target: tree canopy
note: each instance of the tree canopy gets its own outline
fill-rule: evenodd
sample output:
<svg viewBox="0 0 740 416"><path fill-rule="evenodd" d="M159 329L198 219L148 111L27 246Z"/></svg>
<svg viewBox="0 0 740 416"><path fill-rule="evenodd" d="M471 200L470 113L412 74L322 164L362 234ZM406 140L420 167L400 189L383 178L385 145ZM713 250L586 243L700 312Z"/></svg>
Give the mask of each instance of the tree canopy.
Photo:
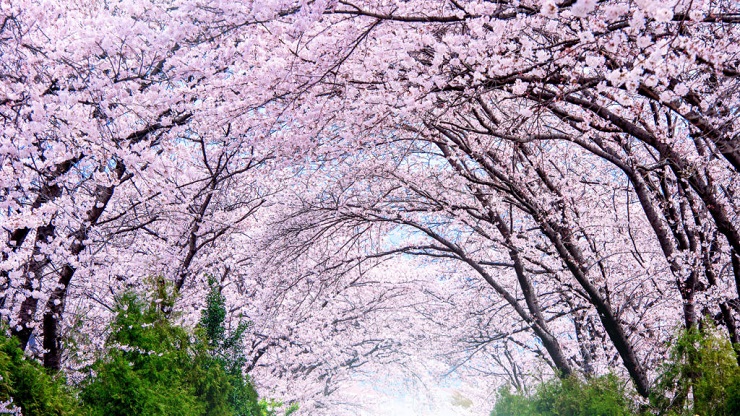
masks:
<svg viewBox="0 0 740 416"><path fill-rule="evenodd" d="M123 293L144 295L144 282L160 275L179 296L156 312L180 317L183 327L195 328L203 305L223 299L224 327L202 322L212 350L228 351L227 338L213 344L227 327L244 339L242 349L224 355L262 387L311 414L347 414L346 403L366 400L347 387L388 371L407 381L448 374L481 378L487 387L469 393L487 401L503 383L521 390L545 376L598 378L610 370L646 401L654 390L678 326L688 330L715 324L730 345L740 344L740 142L738 119L740 68L740 3L732 0L250 0L227 2L193 0L51 1L1 0L0 4L0 217L4 239L0 256L0 314L24 350L42 360L44 367L75 378L101 351ZM170 334L156 342L180 342L181 335Z"/></svg>

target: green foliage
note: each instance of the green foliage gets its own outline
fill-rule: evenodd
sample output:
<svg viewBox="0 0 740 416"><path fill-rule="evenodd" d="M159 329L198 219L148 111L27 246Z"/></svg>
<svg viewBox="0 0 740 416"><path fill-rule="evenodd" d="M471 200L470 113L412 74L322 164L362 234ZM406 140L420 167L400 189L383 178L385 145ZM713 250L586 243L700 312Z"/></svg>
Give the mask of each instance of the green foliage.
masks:
<svg viewBox="0 0 740 416"><path fill-rule="evenodd" d="M2 334L0 338L0 402L7 402L12 398L14 405L21 408L23 415L28 416L64 416L81 414L79 404L77 399L61 375L49 375L41 364L25 356L17 340ZM6 333L5 328L0 328L3 334Z"/></svg>
<svg viewBox="0 0 740 416"><path fill-rule="evenodd" d="M702 328L680 331L677 335L667 360L654 386L649 405L642 406L642 414L673 416L725 416L740 415L740 369L738 365L736 352L729 340L707 319ZM640 400L628 396L616 376L609 375L582 381L575 377L553 380L539 385L531 395L510 392L507 387L501 391L491 416L573 416L590 415L617 416L639 414L630 410L630 404Z"/></svg>
<svg viewBox="0 0 740 416"><path fill-rule="evenodd" d="M630 402L619 379L612 374L593 378L584 382L576 377L571 377L564 379L556 379L540 385L532 395L527 395L519 393L511 393L508 388L504 388L500 391L499 396L491 416L627 416L633 414L630 409Z"/></svg>
<svg viewBox="0 0 740 416"><path fill-rule="evenodd" d="M225 300L219 289L215 280L211 276L208 279L210 290L206 298L206 307L201 313L200 327L204 330L206 339L212 348L219 348L225 337L226 330L224 324L226 316Z"/></svg>
<svg viewBox="0 0 740 416"><path fill-rule="evenodd" d="M725 416L740 415L740 370L735 349L724 334L711 324L711 319L707 319L702 327L679 331L669 353L669 358L662 367L650 398L650 404L641 406L641 412L630 411L631 403L637 403L641 399L628 396L617 378L611 375L591 379L585 382L573 377L561 380L555 380L539 385L533 394L512 393L508 388L501 389L492 416L536 416L629 415L633 414L675 416Z"/></svg>
<svg viewBox="0 0 740 416"><path fill-rule="evenodd" d="M170 323L156 304L146 305L133 295L127 294L121 299L116 317L112 325L105 357L95 361L90 370L96 375L87 379L83 386L81 397L88 405L91 415L132 415L136 414L159 415L200 415L205 413L205 405L197 398L194 377L203 370L195 364L189 336L185 330Z"/></svg>
<svg viewBox="0 0 740 416"><path fill-rule="evenodd" d="M695 328L680 332L671 350L669 360L663 367L663 371L656 384L650 403L658 414L671 415L709 415L720 416L740 414L740 374L735 351L729 341L712 324L706 323L701 330Z"/></svg>
<svg viewBox="0 0 740 416"><path fill-rule="evenodd" d="M214 281L210 279L211 289L199 325L194 333L174 324L168 315L174 305L174 294L161 278L153 282L155 300L148 302L129 292L120 298L103 355L89 367L89 375L80 385L79 397L61 376L50 376L39 363L25 357L16 340L6 336L0 337L0 403L7 402L12 398L15 405L19 406L25 416L67 416L78 415L101 416L145 415L152 416L274 416L283 406L281 402L261 400L243 369L246 359L242 349L243 337L249 324L241 322L232 332L225 327L226 313L225 302ZM299 407L295 403L285 408L285 416L295 412Z"/></svg>
<svg viewBox="0 0 740 416"><path fill-rule="evenodd" d="M294 413L298 411L299 409L300 408L298 403L293 403L289 405L288 405L286 409L284 414L285 416L289 416Z"/></svg>
<svg viewBox="0 0 740 416"><path fill-rule="evenodd" d="M206 298L206 305L201 314L198 332L207 349L207 356L216 361L220 367L224 369L227 380L232 387L225 401L230 407L235 415L273 416L284 407L282 402L271 400L259 400L257 394L247 376L242 374L242 369L246 362L246 357L243 352L243 337L250 324L244 321L240 322L233 331L228 331L225 325L227 313L225 305L225 300L216 281L209 276L208 280L210 291ZM288 416L298 410L298 403L293 403L285 408L284 415ZM224 399L218 399L221 404Z"/></svg>
<svg viewBox="0 0 740 416"><path fill-rule="evenodd" d="M225 311L222 297L212 290L196 336L171 322L163 311L168 310L171 303L166 297L166 291L158 290L159 299L148 304L132 294L124 295L119 303L117 315L112 324L105 355L91 366L92 376L83 383L81 396L91 415L146 415L261 416L266 414L251 383L242 373L243 356L236 348L240 343L244 329L238 329L229 337L224 327Z"/></svg>
<svg viewBox="0 0 740 416"><path fill-rule="evenodd" d="M300 407L298 403L294 402L289 404L286 404L281 401L272 399L260 399L259 403L260 411L259 416L277 416L279 415L288 416L298 411Z"/></svg>
<svg viewBox="0 0 740 416"><path fill-rule="evenodd" d="M225 300L216 281L210 277L208 278L210 290L207 296L205 309L201 313L201 317L199 325L201 336L207 344L211 355L218 358L230 373L239 373L246 362L246 357L243 352L242 344L244 334L249 326L248 322L240 322L234 330L228 333L225 326L226 314Z"/></svg>
<svg viewBox="0 0 740 416"><path fill-rule="evenodd" d="M233 410L235 415L262 415L264 406L260 406L257 394L247 376L242 375L242 369L246 361L242 346L243 335L248 327L248 323L240 322L230 335L225 327L226 313L225 300L216 281L212 277L208 278L210 290L207 296L205 309L201 313L201 319L199 324L200 334L204 340L207 347L207 356L225 370L225 375L232 388L229 392L225 401Z"/></svg>
<svg viewBox="0 0 740 416"><path fill-rule="evenodd" d="M532 416L537 414L535 408L535 398L519 393L512 393L509 386L504 386L499 391L497 400L491 416L511 416L515 415L528 416Z"/></svg>

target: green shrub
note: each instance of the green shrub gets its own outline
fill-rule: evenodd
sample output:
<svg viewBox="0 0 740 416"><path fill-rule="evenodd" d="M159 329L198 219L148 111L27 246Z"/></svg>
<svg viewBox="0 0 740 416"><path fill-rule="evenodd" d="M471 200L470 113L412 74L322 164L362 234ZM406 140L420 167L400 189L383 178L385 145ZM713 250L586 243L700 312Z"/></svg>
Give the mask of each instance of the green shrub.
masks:
<svg viewBox="0 0 740 416"><path fill-rule="evenodd" d="M491 416L537 416L626 415L634 414L670 416L725 416L740 415L740 369L738 365L736 349L722 332L711 324L711 319L706 319L701 328L679 331L670 349L668 360L664 363L653 387L649 405L643 404L639 412L630 411L632 404L641 402L641 398L630 398L615 375L610 375L594 378L584 382L574 377L549 381L538 386L532 394L512 393L506 387L501 389Z"/></svg>
<svg viewBox="0 0 740 416"><path fill-rule="evenodd" d="M105 356L95 362L90 369L92 375L83 383L81 397L86 404L91 416L145 415L212 416L261 416L264 412L258 401L257 394L247 377L242 374L242 361L234 359L236 342L227 335L223 325L225 314L212 305L203 312L204 320L213 324L210 331L201 327L196 335L172 323L162 311L161 302L145 303L136 296L128 294L121 299L108 341ZM242 329L238 336L241 340Z"/></svg>
<svg viewBox="0 0 740 416"><path fill-rule="evenodd" d="M15 338L6 335L6 328L0 328L2 332L0 336L0 402L8 402L12 397L13 404L21 409L24 416L64 416L81 414L78 401L71 388L66 385L65 380L61 375L50 375L37 361L26 357L18 342Z"/></svg>
<svg viewBox="0 0 740 416"><path fill-rule="evenodd" d="M125 294L118 300L116 313L102 356L88 367L89 375L81 382L79 393L68 386L61 375L50 376L40 363L25 357L16 339L0 335L0 402L7 406L10 401L26 416L123 416L136 415L159 416L272 416L282 408L286 416L298 409L297 403L286 407L279 402L260 400L248 376L242 372L247 359L243 352L243 336L249 324L242 322L231 332L225 327L226 311L224 299L214 281L210 280L211 288L199 325L194 332L175 325L168 316L174 304L174 298L162 280L154 282L157 301L147 302L132 293Z"/></svg>
<svg viewBox="0 0 740 416"><path fill-rule="evenodd" d="M656 414L667 415L700 415L727 416L740 414L740 374L735 351L729 340L710 324L706 323L702 329L693 329L681 331L670 351L670 358L664 366L655 386L650 400Z"/></svg>
<svg viewBox="0 0 740 416"><path fill-rule="evenodd" d="M563 379L557 379L541 384L531 396L520 393L512 393L506 387L501 390L497 402L490 416L627 416L633 414L630 408L630 402L619 379L612 374L593 378L584 382L575 376Z"/></svg>
<svg viewBox="0 0 740 416"><path fill-rule="evenodd" d="M246 362L242 342L244 333L248 327L248 323L240 322L234 331L229 334L225 326L226 313L225 300L215 280L208 278L210 289L206 299L206 307L201 313L201 317L198 329L198 333L206 349L206 354L200 354L209 360L207 366L215 366L223 369L228 388L222 391L227 395L217 400L227 405L232 410L230 414L242 416L267 414L266 407L260 403L257 393L246 375L243 375L243 368ZM211 393L209 393L208 399L216 400L215 398L211 398Z"/></svg>
<svg viewBox="0 0 740 416"><path fill-rule="evenodd" d="M156 304L146 305L133 295L126 294L120 302L115 320L111 325L112 332L108 340L104 357L96 361L90 369L92 376L84 381L81 397L87 405L92 415L153 415L203 415L206 407L198 399L192 379L198 366L193 365L194 358L189 335L184 329L173 325L161 312Z"/></svg>
<svg viewBox="0 0 740 416"><path fill-rule="evenodd" d="M537 415L535 408L535 403L533 398L520 393L512 393L509 386L504 386L499 391L495 406L490 416L511 416L515 415L528 416L532 416Z"/></svg>

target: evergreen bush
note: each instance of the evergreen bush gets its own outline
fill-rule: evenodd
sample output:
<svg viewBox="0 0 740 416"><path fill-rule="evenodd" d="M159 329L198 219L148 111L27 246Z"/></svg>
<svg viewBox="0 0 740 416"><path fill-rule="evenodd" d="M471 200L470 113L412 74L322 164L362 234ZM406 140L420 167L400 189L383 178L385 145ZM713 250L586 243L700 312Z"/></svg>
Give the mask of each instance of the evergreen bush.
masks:
<svg viewBox="0 0 740 416"><path fill-rule="evenodd" d="M702 327L680 331L671 349L669 359L664 365L651 396L651 404L656 414L663 415L674 415L731 416L740 414L740 369L738 365L736 353L731 343L707 319Z"/></svg>
<svg viewBox="0 0 740 416"><path fill-rule="evenodd" d="M68 416L81 414L79 403L72 390L65 382L64 377L60 374L51 374L46 371L41 364L32 358L26 356L15 338L8 336L6 328L0 326L2 333L0 337L0 403L6 403L8 409L15 407L20 408L24 416Z"/></svg>
<svg viewBox="0 0 740 416"><path fill-rule="evenodd" d="M562 379L556 379L542 384L537 387L533 394L513 393L505 386L501 391L491 416L628 416L633 414L630 408L630 402L619 379L612 374L608 374L583 381L574 376Z"/></svg>
<svg viewBox="0 0 740 416"><path fill-rule="evenodd" d="M228 334L224 325L226 314L223 298L213 285L199 327L194 334L174 324L163 311L172 309L162 307L163 303L172 303L163 298L148 304L133 294L126 294L121 298L104 355L90 367L91 376L83 383L81 397L86 404L91 416L147 415L212 416L263 416L267 414L265 406L260 405L258 396L247 376L242 373L244 356L239 347L246 325L240 325L233 334ZM157 296L167 296L163 291Z"/></svg>

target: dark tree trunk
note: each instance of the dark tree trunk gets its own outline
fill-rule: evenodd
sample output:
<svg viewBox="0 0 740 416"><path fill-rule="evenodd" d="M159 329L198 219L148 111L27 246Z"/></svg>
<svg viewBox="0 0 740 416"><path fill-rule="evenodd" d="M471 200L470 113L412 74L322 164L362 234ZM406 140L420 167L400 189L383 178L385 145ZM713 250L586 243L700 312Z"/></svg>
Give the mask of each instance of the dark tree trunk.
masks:
<svg viewBox="0 0 740 416"><path fill-rule="evenodd" d="M57 288L52 293L46 305L43 322L44 347L46 351L44 355L44 363L45 367L55 370L61 369L61 356L62 352L59 328L64 310L68 288L76 269L71 264L64 264L59 275ZM70 248L70 254L77 257L85 248L84 241L88 238L89 228L95 225L106 208L115 190L115 185L110 186L96 186L96 192L95 203L88 213L87 223L82 224L75 234L73 243ZM117 170L119 179L123 176L124 169L120 162Z"/></svg>

